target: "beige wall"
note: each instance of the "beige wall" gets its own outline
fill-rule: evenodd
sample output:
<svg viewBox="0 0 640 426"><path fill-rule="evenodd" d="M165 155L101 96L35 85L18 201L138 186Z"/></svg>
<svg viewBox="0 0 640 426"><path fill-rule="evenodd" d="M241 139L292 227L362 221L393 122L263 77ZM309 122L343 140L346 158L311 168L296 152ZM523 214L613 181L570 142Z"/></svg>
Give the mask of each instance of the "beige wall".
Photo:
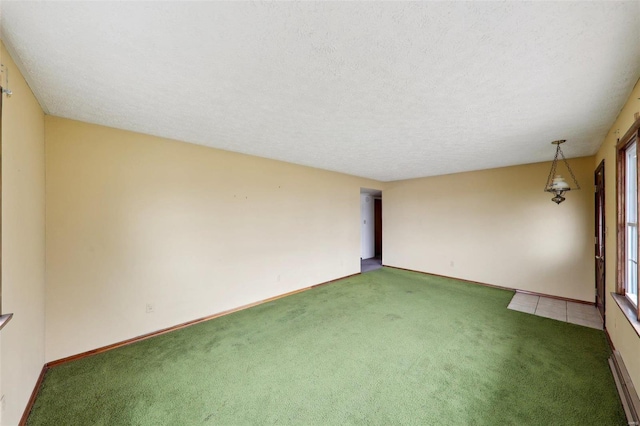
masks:
<svg viewBox="0 0 640 426"><path fill-rule="evenodd" d="M558 207L542 189L550 164L535 164L382 184L374 181L53 117L46 117L2 45L2 63L10 67L12 98L4 97L2 164L3 311L16 313L12 322L0 332L0 393L5 396L5 409L0 412L1 425L14 425L18 422L43 363L300 288L358 272L360 249L359 187L384 189L384 264L589 301L593 300L593 195L590 189L595 166L605 158L607 186L607 293L615 289L615 130L626 131L640 107L640 87L636 87L596 157L570 160L584 190L567 194L567 201ZM607 327L616 347L620 350L636 385L640 382L640 341L611 298L607 295ZM45 133L46 137L46 272L47 286L45 291ZM147 303L154 304L155 313L145 313Z"/></svg>
<svg viewBox="0 0 640 426"><path fill-rule="evenodd" d="M46 361L60 358L308 286L360 272L360 187L381 188L379 183L345 175L48 116L46 122L47 281L46 300ZM145 313L147 303L155 304L155 313Z"/></svg>
<svg viewBox="0 0 640 426"><path fill-rule="evenodd" d="M631 327L626 318L610 295L615 291L615 279L617 259L616 250L616 146L618 136L622 137L634 122L634 113L640 112L640 84L637 83L620 113L607 135L595 158L594 168L604 159L605 165L606 225L607 229L606 240L606 311L607 315L606 322L607 329L616 348L620 351L626 366L629 371L636 388L640 388L640 338ZM619 129L619 134L615 132Z"/></svg>
<svg viewBox="0 0 640 426"><path fill-rule="evenodd" d="M383 230L383 264L497 285L587 301L594 300L593 239L593 156L569 161L583 190L568 193L565 203L557 205L551 201L551 195L543 191L551 163L541 163L387 183L383 196L384 209ZM549 156L554 155L554 147L549 143Z"/></svg>
<svg viewBox="0 0 640 426"><path fill-rule="evenodd" d="M2 312L14 312L14 318L0 333L0 391L5 399L5 408L1 414L1 425L14 425L18 423L44 363L45 303L45 275L45 206L44 113L3 45L1 49L1 62L10 70L10 89L14 92L11 97L4 96L2 128Z"/></svg>

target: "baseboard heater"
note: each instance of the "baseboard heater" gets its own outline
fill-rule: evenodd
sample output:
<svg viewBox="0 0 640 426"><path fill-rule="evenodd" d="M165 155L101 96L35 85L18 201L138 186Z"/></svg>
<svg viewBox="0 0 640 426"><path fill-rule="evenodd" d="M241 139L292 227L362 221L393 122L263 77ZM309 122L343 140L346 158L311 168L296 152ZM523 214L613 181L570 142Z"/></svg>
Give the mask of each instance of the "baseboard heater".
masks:
<svg viewBox="0 0 640 426"><path fill-rule="evenodd" d="M640 426L640 400L619 352L615 349L609 360L609 364L613 374L616 385L622 402L629 426Z"/></svg>

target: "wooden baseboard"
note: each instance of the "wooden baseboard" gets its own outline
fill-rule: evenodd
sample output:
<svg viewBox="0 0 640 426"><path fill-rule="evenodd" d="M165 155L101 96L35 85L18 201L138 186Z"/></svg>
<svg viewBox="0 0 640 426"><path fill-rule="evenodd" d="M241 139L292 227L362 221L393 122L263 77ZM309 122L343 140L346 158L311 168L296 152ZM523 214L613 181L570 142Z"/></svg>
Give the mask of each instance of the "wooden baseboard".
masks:
<svg viewBox="0 0 640 426"><path fill-rule="evenodd" d="M50 368L69 362L77 360L131 344L137 342L161 335L187 327L217 318L266 303L298 293L303 292L321 286L336 282L337 281L359 275L360 273L349 275L329 281L299 289L269 298L245 305L193 320L163 329L105 346L56 360L46 363L45 367Z"/></svg>
<svg viewBox="0 0 640 426"><path fill-rule="evenodd" d="M329 284L345 279L346 279L362 274L360 273L356 273L332 280L325 282L313 285L304 289L305 290L311 289ZM285 295L281 296L276 297L276 298L285 297L283 296Z"/></svg>
<svg viewBox="0 0 640 426"><path fill-rule="evenodd" d="M533 292L524 290L516 289L516 292L526 294L543 297L571 302L593 306L595 306L595 302L590 302L577 299L568 298L559 296L550 295L542 293Z"/></svg>
<svg viewBox="0 0 640 426"><path fill-rule="evenodd" d="M19 426L26 426L27 421L30 413L32 409L41 386L48 368L46 364L45 364L42 369L32 392L19 423Z"/></svg>
<svg viewBox="0 0 640 426"><path fill-rule="evenodd" d="M480 282L464 279L443 275L405 268L387 265L382 265L385 267L412 272L437 277L451 279L477 285L511 291L516 291L517 289Z"/></svg>
<svg viewBox="0 0 640 426"><path fill-rule="evenodd" d="M477 285L511 291L514 291L520 293L566 301L571 302L585 304L595 306L595 302L589 302L581 300L568 298L540 293L508 287L496 285L475 281L464 279L443 275L410 269L387 265L383 265L385 267L413 272L443 278L451 279Z"/></svg>

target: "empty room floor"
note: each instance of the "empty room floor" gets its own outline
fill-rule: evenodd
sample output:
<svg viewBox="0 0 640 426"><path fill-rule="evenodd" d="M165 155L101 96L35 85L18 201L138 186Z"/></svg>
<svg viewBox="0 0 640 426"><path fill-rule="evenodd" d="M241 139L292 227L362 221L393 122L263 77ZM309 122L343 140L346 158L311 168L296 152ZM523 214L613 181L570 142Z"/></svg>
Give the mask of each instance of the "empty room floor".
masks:
<svg viewBox="0 0 640 426"><path fill-rule="evenodd" d="M602 330L603 328L603 321L600 314L595 306L550 298L520 293L516 292L508 306L509 309L531 314L556 320L575 324Z"/></svg>
<svg viewBox="0 0 640 426"><path fill-rule="evenodd" d="M623 409L607 361L611 351L602 331L506 309L514 292L433 276L383 267L373 272L357 275L125 346L48 368L26 425L144 425L267 424L316 425L335 424L520 425L626 425Z"/></svg>

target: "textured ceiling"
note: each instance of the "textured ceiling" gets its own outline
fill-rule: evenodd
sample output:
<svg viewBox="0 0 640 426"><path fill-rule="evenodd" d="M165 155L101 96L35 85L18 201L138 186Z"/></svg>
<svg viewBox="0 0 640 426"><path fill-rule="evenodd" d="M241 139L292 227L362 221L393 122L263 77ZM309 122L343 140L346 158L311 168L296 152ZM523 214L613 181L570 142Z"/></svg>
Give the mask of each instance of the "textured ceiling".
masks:
<svg viewBox="0 0 640 426"><path fill-rule="evenodd" d="M640 2L518 2L358 3L322 2L2 2L2 36L46 112L54 115L386 181L551 160L554 150L551 140L568 139L563 148L568 157L594 154L640 75Z"/></svg>

